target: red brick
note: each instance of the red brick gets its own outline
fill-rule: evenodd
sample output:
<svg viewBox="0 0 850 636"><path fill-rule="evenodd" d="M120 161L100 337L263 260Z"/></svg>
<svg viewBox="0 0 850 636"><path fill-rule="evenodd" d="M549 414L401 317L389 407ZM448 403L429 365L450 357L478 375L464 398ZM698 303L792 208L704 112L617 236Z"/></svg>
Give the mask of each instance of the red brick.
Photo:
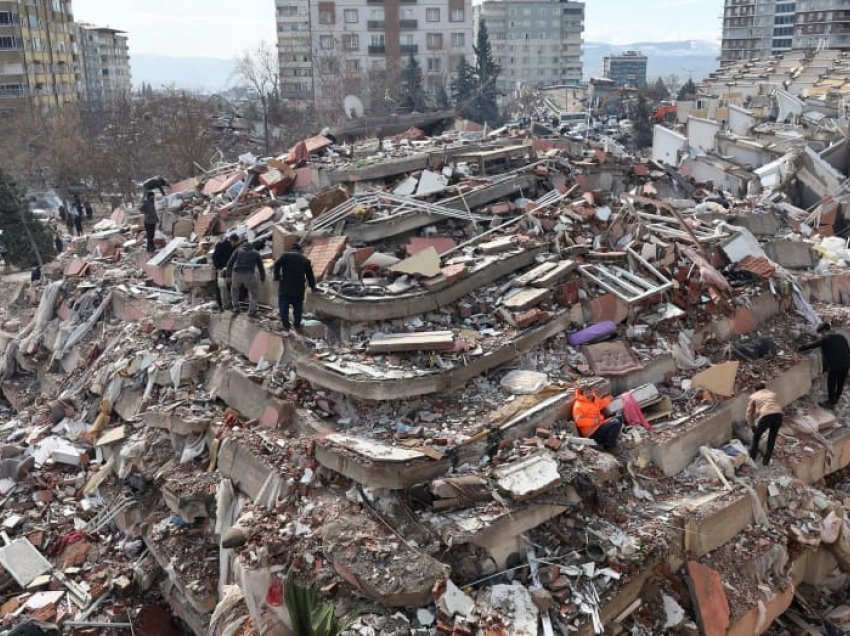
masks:
<svg viewBox="0 0 850 636"><path fill-rule="evenodd" d="M581 280L577 279L575 280L569 281L559 286L556 296L557 301L561 306L566 307L571 306L578 302L579 298L579 291L581 284Z"/></svg>
<svg viewBox="0 0 850 636"><path fill-rule="evenodd" d="M434 247L439 254L449 251L457 245L453 239L445 237L412 237L406 246L406 251L409 256L414 255L430 247Z"/></svg>
<svg viewBox="0 0 850 636"><path fill-rule="evenodd" d="M628 308L627 304L612 293L609 293L598 297L590 301L589 306L591 313L591 318L592 322L612 321L616 323L623 322L628 316Z"/></svg>
<svg viewBox="0 0 850 636"><path fill-rule="evenodd" d="M532 308L514 317L514 321L517 328L520 329L524 328L538 321L543 320L549 317L548 312L536 308Z"/></svg>
<svg viewBox="0 0 850 636"><path fill-rule="evenodd" d="M334 236L330 237L319 237L314 239L310 247L306 250L305 255L311 261L314 273L317 279L320 280L328 274L336 261L344 251L347 241L347 237L343 236Z"/></svg>
<svg viewBox="0 0 850 636"><path fill-rule="evenodd" d="M689 561L687 565L688 581L697 616L705 636L725 636L730 624L730 612L728 602L720 575L716 570L695 561Z"/></svg>
<svg viewBox="0 0 850 636"><path fill-rule="evenodd" d="M735 335L741 335L751 333L756 327L756 319L752 311L746 307L740 307L737 311L735 315L732 328Z"/></svg>
<svg viewBox="0 0 850 636"><path fill-rule="evenodd" d="M362 247L364 248L357 249L354 253L354 258L355 266L358 268L367 260L374 254L375 250L371 247Z"/></svg>
<svg viewBox="0 0 850 636"><path fill-rule="evenodd" d="M452 285L465 276L467 269L465 264L454 264L441 268L441 273L434 277L423 280L423 285L430 291L435 291Z"/></svg>

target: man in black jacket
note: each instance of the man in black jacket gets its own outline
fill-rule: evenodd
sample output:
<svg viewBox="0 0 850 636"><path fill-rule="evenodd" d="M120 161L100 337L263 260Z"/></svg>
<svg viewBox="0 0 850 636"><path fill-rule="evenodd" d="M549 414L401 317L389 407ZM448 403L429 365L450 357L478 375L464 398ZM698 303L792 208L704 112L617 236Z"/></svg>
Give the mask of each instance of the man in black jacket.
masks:
<svg viewBox="0 0 850 636"><path fill-rule="evenodd" d="M157 227L159 224L160 220L156 210L155 199L155 194L149 191L145 196L143 203L139 209L143 215L143 220L146 236L146 245L147 253L152 254L155 250L155 245L154 241Z"/></svg>
<svg viewBox="0 0 850 636"><path fill-rule="evenodd" d="M833 331L829 323L822 323L816 331L822 336L813 343L800 348L801 352L812 350L819 347L821 349L824 367L827 372L827 383L828 401L820 405L831 409L835 407L840 399L850 370L850 344L845 336L840 333Z"/></svg>
<svg viewBox="0 0 850 636"><path fill-rule="evenodd" d="M246 289L249 296L249 316L255 315L257 310L257 302L258 285L254 272L255 268L259 274L260 282L265 282L266 276L261 257L253 244L247 242L245 245L234 251L228 262L226 269L227 275L232 279L231 292L231 302L234 313L239 313L239 300L242 289ZM263 245L258 243L257 249L262 249Z"/></svg>
<svg viewBox="0 0 850 636"><path fill-rule="evenodd" d="M230 296L229 291L230 281L226 273L226 269L229 261L239 242L239 238L237 234L231 234L217 243L213 253L212 260L214 266L217 272L217 277L216 296L220 310L230 307Z"/></svg>
<svg viewBox="0 0 850 636"><path fill-rule="evenodd" d="M273 268L273 274L274 280L279 281L278 294L280 316L284 331L290 331L289 313L290 304L293 309L295 330L300 329L302 319L305 290L305 278L311 289L316 292L316 281L310 260L303 256L301 245L295 244L291 250L283 253L275 262Z"/></svg>

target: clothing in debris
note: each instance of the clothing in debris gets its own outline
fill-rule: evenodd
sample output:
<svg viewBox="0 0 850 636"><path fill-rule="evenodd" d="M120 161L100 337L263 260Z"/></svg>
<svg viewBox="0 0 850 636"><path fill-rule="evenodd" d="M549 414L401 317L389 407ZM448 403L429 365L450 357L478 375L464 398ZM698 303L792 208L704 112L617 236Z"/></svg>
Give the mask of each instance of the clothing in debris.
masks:
<svg viewBox="0 0 850 636"><path fill-rule="evenodd" d="M303 314L303 306L305 291L308 283L312 291L316 291L316 281L310 260L303 256L298 249L283 253L275 262L273 268L274 279L279 282L278 293L279 310L283 329L290 329L289 312L291 305L293 312L293 320L295 328L300 328Z"/></svg>
<svg viewBox="0 0 850 636"><path fill-rule="evenodd" d="M817 349L821 349L824 367L827 373L828 406L835 406L841 398L850 368L850 344L844 335L834 332L827 332L822 337L810 344L800 348L801 352Z"/></svg>

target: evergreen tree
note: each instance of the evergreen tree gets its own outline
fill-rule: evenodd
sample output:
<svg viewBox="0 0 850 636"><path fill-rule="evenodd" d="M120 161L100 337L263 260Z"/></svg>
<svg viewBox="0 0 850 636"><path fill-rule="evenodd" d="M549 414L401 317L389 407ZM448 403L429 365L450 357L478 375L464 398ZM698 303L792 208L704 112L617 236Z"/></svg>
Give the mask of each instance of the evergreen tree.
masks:
<svg viewBox="0 0 850 636"><path fill-rule="evenodd" d="M465 56L461 56L456 72L456 75L451 84L451 94L457 114L461 117L467 119L473 119L475 110L475 95L476 81L474 68L466 61Z"/></svg>
<svg viewBox="0 0 850 636"><path fill-rule="evenodd" d="M658 102L668 100L670 97L670 92L667 87L660 75L652 88L651 93L653 99Z"/></svg>
<svg viewBox="0 0 850 636"><path fill-rule="evenodd" d="M652 145L653 133L653 125L651 119L651 109L646 99L643 95L639 95L634 120L634 141L636 146L639 150L647 148Z"/></svg>
<svg viewBox="0 0 850 636"><path fill-rule="evenodd" d="M449 97L446 91L445 84L441 82L437 89L436 98L436 106L438 110L448 110L451 106Z"/></svg>
<svg viewBox="0 0 850 636"><path fill-rule="evenodd" d="M5 249L7 262L21 268L33 267L53 258L55 254L54 242L46 226L37 220L22 202L19 190L13 180L4 170L0 169L0 232L0 241Z"/></svg>
<svg viewBox="0 0 850 636"><path fill-rule="evenodd" d="M476 58L475 72L476 88L475 110L477 114L476 121L497 127L501 122L501 117L498 110L497 99L497 81L502 69L493 59L486 22L481 20L474 51Z"/></svg>
<svg viewBox="0 0 850 636"><path fill-rule="evenodd" d="M403 69L401 75L400 100L400 107L409 111L425 112L426 106L425 94L423 88L423 79L421 67L412 52L409 57L407 66Z"/></svg>
<svg viewBox="0 0 850 636"><path fill-rule="evenodd" d="M696 97L697 90L695 85L692 79L689 79L681 88L676 98L681 101L684 100L690 100Z"/></svg>

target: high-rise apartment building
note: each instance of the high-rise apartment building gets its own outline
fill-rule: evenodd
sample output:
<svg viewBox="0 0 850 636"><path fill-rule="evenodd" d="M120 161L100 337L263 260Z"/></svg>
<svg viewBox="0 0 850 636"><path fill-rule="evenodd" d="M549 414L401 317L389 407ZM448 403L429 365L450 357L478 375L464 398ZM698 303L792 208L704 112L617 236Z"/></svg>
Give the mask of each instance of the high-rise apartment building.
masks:
<svg viewBox="0 0 850 636"><path fill-rule="evenodd" d="M625 51L621 54L603 57L603 73L605 78L613 80L617 86L627 86L635 88L642 88L646 85L647 71L647 57L638 51Z"/></svg>
<svg viewBox="0 0 850 636"><path fill-rule="evenodd" d="M452 74L462 56L471 61L473 50L472 8L469 0L276 0L281 95L296 107L313 108L319 113L343 113L343 100L348 95L358 96L367 112L382 112L397 100L401 72L413 56L421 67L425 92L435 97L442 87L448 92Z"/></svg>
<svg viewBox="0 0 850 636"><path fill-rule="evenodd" d="M504 93L508 93L522 86L539 87L569 84L577 84L582 81L582 52L585 3L581 2L558 0L484 0L476 9L476 25L485 22L489 35L494 59L502 68L498 89Z"/></svg>
<svg viewBox="0 0 850 636"><path fill-rule="evenodd" d="M50 108L76 102L83 87L83 71L75 38L71 2L60 0L20 0L16 1L0 1L0 110L25 105L41 108Z"/></svg>
<svg viewBox="0 0 850 636"><path fill-rule="evenodd" d="M129 96L132 90L128 38L125 32L106 27L100 27L89 24L78 24L78 39L84 72L85 98L91 101L111 101L117 98Z"/></svg>
<svg viewBox="0 0 850 636"><path fill-rule="evenodd" d="M846 0L725 0L721 57L721 63L758 58L795 49L812 49L819 48L850 49L850 3Z"/></svg>

